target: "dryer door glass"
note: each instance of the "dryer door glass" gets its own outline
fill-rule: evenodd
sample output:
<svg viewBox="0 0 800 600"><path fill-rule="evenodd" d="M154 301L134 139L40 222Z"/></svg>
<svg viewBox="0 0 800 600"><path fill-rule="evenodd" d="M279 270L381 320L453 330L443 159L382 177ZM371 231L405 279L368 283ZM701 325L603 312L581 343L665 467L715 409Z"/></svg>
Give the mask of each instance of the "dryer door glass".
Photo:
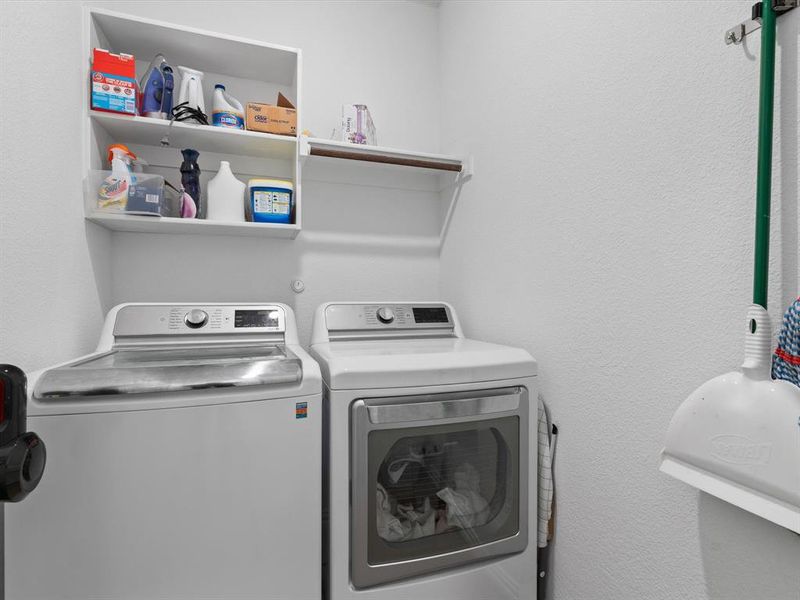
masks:
<svg viewBox="0 0 800 600"><path fill-rule="evenodd" d="M511 468L517 463L519 426L519 417L507 417L473 424L418 428L412 432L407 431L398 439L396 430L372 431L369 438L371 465L377 477L375 529L378 536L391 544L375 546L370 563L392 562L400 552L406 559L447 552L513 535L518 531L518 498L516 493L518 478ZM432 538L416 544L406 544L415 540Z"/></svg>
<svg viewBox="0 0 800 600"><path fill-rule="evenodd" d="M521 465L527 462L527 401L521 406L521 393L497 394L483 392L481 396L464 396L445 399L429 395L430 401L379 404L367 400L365 431L366 439L360 439L366 454L356 478L359 487L353 508L366 495L366 511L353 511L354 533L359 532L367 519L362 540L367 550L363 569L354 566L354 583L363 586L401 578L490 556L524 549L526 542L526 523L521 523L527 496L527 469ZM353 535L354 546L361 542Z"/></svg>

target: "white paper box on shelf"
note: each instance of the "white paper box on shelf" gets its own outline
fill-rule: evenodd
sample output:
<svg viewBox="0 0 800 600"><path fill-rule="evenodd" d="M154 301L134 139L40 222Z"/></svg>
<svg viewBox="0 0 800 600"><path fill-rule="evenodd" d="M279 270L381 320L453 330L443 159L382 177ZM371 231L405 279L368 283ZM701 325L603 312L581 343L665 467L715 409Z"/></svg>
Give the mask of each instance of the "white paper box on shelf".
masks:
<svg viewBox="0 0 800 600"><path fill-rule="evenodd" d="M377 141L376 130L369 110L367 106L363 104L347 104L342 106L342 141L356 144L377 145Z"/></svg>

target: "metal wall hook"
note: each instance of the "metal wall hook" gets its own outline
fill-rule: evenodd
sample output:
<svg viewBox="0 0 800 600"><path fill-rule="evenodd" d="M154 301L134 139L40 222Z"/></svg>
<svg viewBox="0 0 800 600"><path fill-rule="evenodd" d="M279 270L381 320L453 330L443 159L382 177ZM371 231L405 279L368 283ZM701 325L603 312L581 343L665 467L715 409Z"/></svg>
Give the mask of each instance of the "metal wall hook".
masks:
<svg viewBox="0 0 800 600"><path fill-rule="evenodd" d="M727 45L736 44L741 44L746 36L755 31L761 28L762 3L758 2L751 7L751 18L726 31L725 36L725 41Z"/></svg>
<svg viewBox="0 0 800 600"><path fill-rule="evenodd" d="M752 6L751 18L741 23L726 31L724 38L726 45L741 44L746 36L761 28L762 3L758 2ZM773 9L778 16L800 5L800 0L771 0Z"/></svg>
<svg viewBox="0 0 800 600"><path fill-rule="evenodd" d="M725 34L725 42L727 45L736 44L736 45L741 44L746 36L760 28L761 24L760 20L749 19L726 31Z"/></svg>

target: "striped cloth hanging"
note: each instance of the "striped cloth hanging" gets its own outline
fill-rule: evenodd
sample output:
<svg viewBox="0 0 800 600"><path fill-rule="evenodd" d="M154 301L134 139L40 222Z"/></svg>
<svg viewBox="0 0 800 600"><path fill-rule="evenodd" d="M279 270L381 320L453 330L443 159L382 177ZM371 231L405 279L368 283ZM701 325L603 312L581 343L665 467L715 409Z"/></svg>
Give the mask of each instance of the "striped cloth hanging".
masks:
<svg viewBox="0 0 800 600"><path fill-rule="evenodd" d="M553 489L552 463L550 429L545 406L541 397L538 400L538 511L537 544L540 549L548 546L548 537L549 525L552 514Z"/></svg>
<svg viewBox="0 0 800 600"><path fill-rule="evenodd" d="M772 368L772 378L785 380L800 386L800 297L787 309L784 316L782 328L778 337L778 345L774 352Z"/></svg>

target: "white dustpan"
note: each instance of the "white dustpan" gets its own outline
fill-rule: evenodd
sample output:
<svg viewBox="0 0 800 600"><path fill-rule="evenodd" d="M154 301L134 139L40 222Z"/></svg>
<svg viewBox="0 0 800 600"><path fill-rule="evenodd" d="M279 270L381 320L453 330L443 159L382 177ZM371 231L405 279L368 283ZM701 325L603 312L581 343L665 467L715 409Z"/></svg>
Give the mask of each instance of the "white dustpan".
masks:
<svg viewBox="0 0 800 600"><path fill-rule="evenodd" d="M703 384L688 397L678 409L669 426L660 469L671 476L800 534L800 388L786 381L771 379L771 327L767 311L760 306L754 306L749 311L746 332L745 362L740 370L721 375Z"/></svg>
<svg viewBox="0 0 800 600"><path fill-rule="evenodd" d="M786 381L771 379L772 330L766 309L769 266L769 238L776 17L771 2L762 2L760 97L754 292L754 305L750 308L746 325L745 361L740 371L731 372L708 381L692 393L678 409L669 425L660 470L678 479L800 534L800 388Z"/></svg>

